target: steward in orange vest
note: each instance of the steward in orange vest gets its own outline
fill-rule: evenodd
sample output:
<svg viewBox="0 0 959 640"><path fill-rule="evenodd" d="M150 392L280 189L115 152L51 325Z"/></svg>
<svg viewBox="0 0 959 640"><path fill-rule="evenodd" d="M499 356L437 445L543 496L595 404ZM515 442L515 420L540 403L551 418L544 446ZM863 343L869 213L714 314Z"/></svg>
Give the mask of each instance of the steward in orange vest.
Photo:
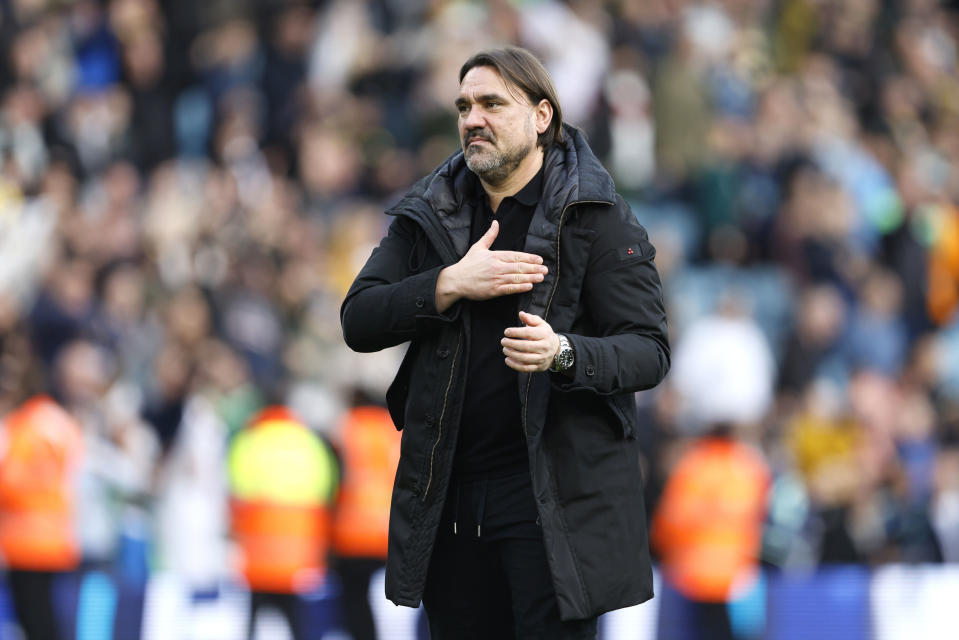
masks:
<svg viewBox="0 0 959 640"><path fill-rule="evenodd" d="M284 407L274 406L260 412L235 437L228 452L228 465L231 494L230 504L232 533L241 551L241 571L252 593L250 615L250 634L258 607L268 604L276 605L287 618L295 638L301 637L296 614L297 595L315 589L324 580L330 537L330 507L338 482L339 472L335 454L327 443Z"/></svg>
<svg viewBox="0 0 959 640"><path fill-rule="evenodd" d="M758 560L769 485L771 481L770 472L760 452L752 447L728 438L710 436L700 440L682 455L668 479L652 522L651 543L660 553L664 578L692 602L727 603L738 587L747 587L758 576Z"/></svg>
<svg viewBox="0 0 959 640"><path fill-rule="evenodd" d="M74 524L75 495L73 482L82 447L82 431L77 422L48 396L37 396L28 401L4 420L0 439L0 550L7 565L16 569L59 571L70 571L79 565L79 553Z"/></svg>
<svg viewBox="0 0 959 640"><path fill-rule="evenodd" d="M232 531L242 551L242 572L251 589L283 593L305 592L322 582L330 536L329 509L338 481L338 466L335 455L326 443L284 407L270 407L260 412L235 438L230 447L228 460L231 492Z"/></svg>
<svg viewBox="0 0 959 640"><path fill-rule="evenodd" d="M26 636L32 640L56 637L57 631L53 603L53 583L57 574L74 570L79 566L80 554L75 527L75 478L82 451L82 429L75 419L48 396L40 395L32 398L0 422L0 552L8 569L7 577L17 616Z"/></svg>
<svg viewBox="0 0 959 640"><path fill-rule="evenodd" d="M337 500L333 528L333 549L340 556L386 558L388 538L389 511L394 479L399 458L401 433L395 428L387 409L374 406L364 406L350 409L339 430L340 452L343 463L343 481Z"/></svg>
<svg viewBox="0 0 959 640"><path fill-rule="evenodd" d="M354 640L374 640L377 636L369 599L370 582L373 575L384 567L387 553L390 506L394 479L399 459L401 434L395 427L387 409L376 406L357 406L348 411L339 429L339 450L343 464L343 481L334 512L333 529L333 550L336 557L335 568L341 581L342 590L343 618L347 630Z"/></svg>

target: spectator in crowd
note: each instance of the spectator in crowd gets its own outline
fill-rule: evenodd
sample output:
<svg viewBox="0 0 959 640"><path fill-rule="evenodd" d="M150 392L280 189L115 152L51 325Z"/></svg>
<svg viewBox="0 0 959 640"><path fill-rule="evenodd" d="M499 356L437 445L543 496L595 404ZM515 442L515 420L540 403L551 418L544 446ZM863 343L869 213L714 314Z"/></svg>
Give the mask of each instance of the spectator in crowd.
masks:
<svg viewBox="0 0 959 640"><path fill-rule="evenodd" d="M193 593L213 593L222 581L229 576L227 539L229 535L227 469L227 423L217 412L213 401L203 393L203 385L194 382L192 371L183 371L189 361L188 355L178 349L161 354L179 361L169 365L177 376L167 384L187 388L162 420L153 422L155 428L165 423L162 454L158 464L154 494L155 531L153 535L155 564L158 570L178 575Z"/></svg>
<svg viewBox="0 0 959 640"><path fill-rule="evenodd" d="M731 294L720 302L720 309L714 314L701 316L685 329L684 339L677 348L670 383L679 395L684 414L680 419L696 428L718 423L730 423L755 427L763 421L771 407L774 376L774 364L767 340L755 322L741 307Z"/></svg>
<svg viewBox="0 0 959 640"><path fill-rule="evenodd" d="M862 562L864 558L850 531L852 514L860 484L864 477L864 452L866 434L862 426L851 414L850 408L838 395L835 385L828 380L822 379L816 381L807 391L798 409L788 423L785 441L796 469L804 480L819 526L817 545L819 564L837 564Z"/></svg>

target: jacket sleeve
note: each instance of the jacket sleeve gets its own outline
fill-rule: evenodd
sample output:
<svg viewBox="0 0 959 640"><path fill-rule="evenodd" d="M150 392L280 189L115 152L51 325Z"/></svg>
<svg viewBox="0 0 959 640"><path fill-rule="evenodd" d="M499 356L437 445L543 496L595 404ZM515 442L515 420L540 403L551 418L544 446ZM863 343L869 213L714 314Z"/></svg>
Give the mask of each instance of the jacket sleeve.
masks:
<svg viewBox="0 0 959 640"><path fill-rule="evenodd" d="M612 211L591 216L591 226L597 233L590 249L581 302L586 321L582 325L588 328L587 335L567 334L575 353L573 378L560 374L553 374L554 383L564 390L588 390L604 395L636 391L655 387L667 374L670 364L670 351L665 309L660 279L654 262L655 252L645 230L635 219L627 204L620 198Z"/></svg>
<svg viewBox="0 0 959 640"><path fill-rule="evenodd" d="M445 315L438 312L435 305L435 288L439 273L445 264L424 265L417 255L425 255L426 238L413 221L404 216L397 216L391 224L388 233L374 250L349 289L339 312L345 341L352 350L363 352L378 351L410 340L422 332L434 329L440 323L453 321L458 314L459 305L454 305Z"/></svg>

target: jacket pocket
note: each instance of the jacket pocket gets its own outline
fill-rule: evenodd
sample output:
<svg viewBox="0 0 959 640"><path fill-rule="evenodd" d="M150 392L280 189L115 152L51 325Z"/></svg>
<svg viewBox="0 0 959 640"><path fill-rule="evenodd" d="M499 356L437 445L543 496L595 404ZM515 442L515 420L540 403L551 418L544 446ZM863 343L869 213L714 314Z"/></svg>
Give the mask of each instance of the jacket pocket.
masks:
<svg viewBox="0 0 959 640"><path fill-rule="evenodd" d="M403 489L418 497L423 483L422 469L423 463L418 439L414 435L415 429L402 431L401 444L401 452L394 483L395 489Z"/></svg>
<svg viewBox="0 0 959 640"><path fill-rule="evenodd" d="M546 432L551 439L557 432L575 440L570 442L569 446L580 447L586 443L595 441L612 442L635 437L634 422L629 420L628 414L624 407L616 405L618 396L601 396L587 390L579 390L567 392L558 392L554 390L551 399L546 419ZM559 441L553 437L554 443Z"/></svg>
<svg viewBox="0 0 959 640"><path fill-rule="evenodd" d="M617 394L609 397L608 402L609 406L619 422L621 429L621 433L622 437L628 440L633 440L637 437L636 432L638 419L636 414L635 397L633 393L625 393L623 394Z"/></svg>
<svg viewBox="0 0 959 640"><path fill-rule="evenodd" d="M407 401L409 394L412 364L415 358L415 348L411 345L407 351L397 373L386 392L386 402L392 420L397 430L402 431L405 425Z"/></svg>

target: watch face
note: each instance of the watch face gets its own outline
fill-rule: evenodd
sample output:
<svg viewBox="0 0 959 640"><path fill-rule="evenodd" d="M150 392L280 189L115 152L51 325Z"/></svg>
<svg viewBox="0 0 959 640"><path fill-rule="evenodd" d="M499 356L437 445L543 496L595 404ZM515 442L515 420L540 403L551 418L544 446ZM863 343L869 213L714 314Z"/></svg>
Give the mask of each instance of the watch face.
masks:
<svg viewBox="0 0 959 640"><path fill-rule="evenodd" d="M573 364L574 356L574 352L566 336L560 335L560 348L554 358L551 368L553 370L559 372L568 370Z"/></svg>

